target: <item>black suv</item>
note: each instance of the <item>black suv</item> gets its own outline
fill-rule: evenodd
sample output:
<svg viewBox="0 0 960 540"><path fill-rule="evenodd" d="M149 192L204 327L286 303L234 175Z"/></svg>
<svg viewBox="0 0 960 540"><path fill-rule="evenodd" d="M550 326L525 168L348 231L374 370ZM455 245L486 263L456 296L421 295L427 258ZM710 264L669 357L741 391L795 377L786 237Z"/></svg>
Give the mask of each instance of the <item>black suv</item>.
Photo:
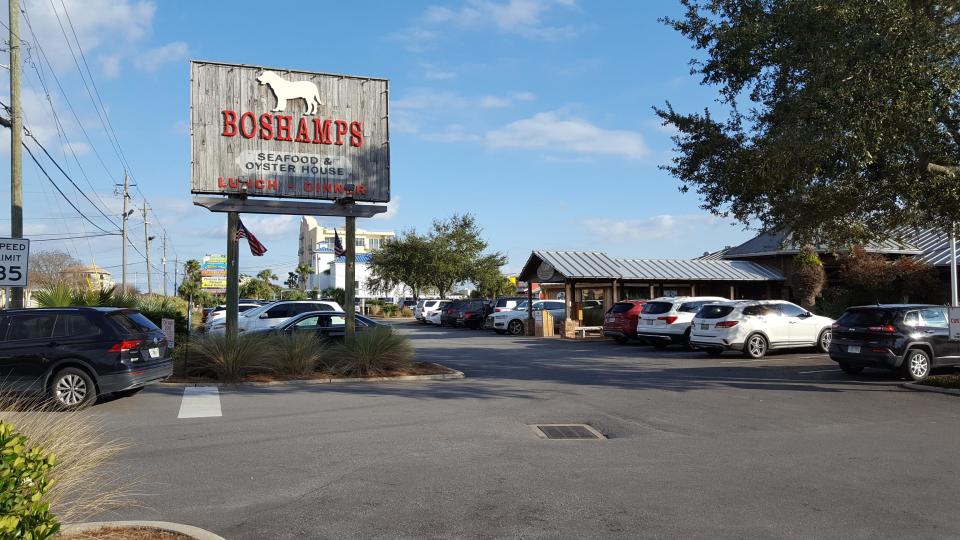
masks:
<svg viewBox="0 0 960 540"><path fill-rule="evenodd" d="M457 319L461 317L460 313L469 300L454 300L441 309L440 326L457 326Z"/></svg>
<svg viewBox="0 0 960 540"><path fill-rule="evenodd" d="M133 309L76 307L72 308L20 309L0 311L0 380L12 391L45 393L61 408L76 408L92 404L98 396L109 393L132 395L148 384L161 381L172 375L172 364L166 338L162 331L141 313Z"/></svg>
<svg viewBox="0 0 960 540"><path fill-rule="evenodd" d="M929 375L932 368L960 364L960 343L950 341L947 308L941 306L892 304L888 305L862 306L849 308L833 325L829 354L845 373L858 374L866 367L871 367L902 371L906 376L916 381L922 380Z"/></svg>

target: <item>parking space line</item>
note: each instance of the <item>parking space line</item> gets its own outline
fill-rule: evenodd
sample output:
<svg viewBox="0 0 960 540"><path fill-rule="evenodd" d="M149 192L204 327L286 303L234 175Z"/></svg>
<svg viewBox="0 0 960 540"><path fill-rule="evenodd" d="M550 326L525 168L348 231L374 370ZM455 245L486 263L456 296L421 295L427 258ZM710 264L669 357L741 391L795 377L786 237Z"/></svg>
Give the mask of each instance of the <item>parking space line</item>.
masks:
<svg viewBox="0 0 960 540"><path fill-rule="evenodd" d="M218 417L222 416L221 405L217 386L201 386L199 387L185 387L180 408L178 418L191 418Z"/></svg>
<svg viewBox="0 0 960 540"><path fill-rule="evenodd" d="M840 371L839 369L835 368L831 369L825 369L819 370L807 371L797 372L800 374L810 374L815 373L832 372L836 372Z"/></svg>

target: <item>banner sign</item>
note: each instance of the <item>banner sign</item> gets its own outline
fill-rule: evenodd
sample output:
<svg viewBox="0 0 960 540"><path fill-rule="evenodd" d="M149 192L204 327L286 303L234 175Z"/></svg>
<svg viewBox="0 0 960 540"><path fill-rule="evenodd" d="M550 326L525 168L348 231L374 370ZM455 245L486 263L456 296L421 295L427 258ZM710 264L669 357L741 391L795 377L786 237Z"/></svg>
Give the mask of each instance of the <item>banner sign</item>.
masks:
<svg viewBox="0 0 960 540"><path fill-rule="evenodd" d="M333 200L349 197L362 202L388 202L390 198L389 168L388 83L386 79L368 78L209 62L193 61L191 65L191 104L192 194L240 194L250 196Z"/></svg>
<svg viewBox="0 0 960 540"><path fill-rule="evenodd" d="M172 350L175 346L175 319L161 318L161 327L162 331L165 335L168 343L168 345Z"/></svg>
<svg viewBox="0 0 960 540"><path fill-rule="evenodd" d="M201 289L214 294L225 294L227 282L227 259L225 255L207 255L203 257L201 264Z"/></svg>

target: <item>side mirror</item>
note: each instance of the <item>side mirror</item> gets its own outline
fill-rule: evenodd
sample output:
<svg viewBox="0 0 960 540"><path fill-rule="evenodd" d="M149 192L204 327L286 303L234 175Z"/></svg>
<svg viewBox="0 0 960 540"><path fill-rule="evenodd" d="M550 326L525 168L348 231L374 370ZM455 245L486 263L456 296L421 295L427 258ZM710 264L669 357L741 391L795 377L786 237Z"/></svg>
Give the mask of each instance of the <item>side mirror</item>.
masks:
<svg viewBox="0 0 960 540"><path fill-rule="evenodd" d="M808 318L814 316L810 311L806 311L803 316L804 318Z"/></svg>

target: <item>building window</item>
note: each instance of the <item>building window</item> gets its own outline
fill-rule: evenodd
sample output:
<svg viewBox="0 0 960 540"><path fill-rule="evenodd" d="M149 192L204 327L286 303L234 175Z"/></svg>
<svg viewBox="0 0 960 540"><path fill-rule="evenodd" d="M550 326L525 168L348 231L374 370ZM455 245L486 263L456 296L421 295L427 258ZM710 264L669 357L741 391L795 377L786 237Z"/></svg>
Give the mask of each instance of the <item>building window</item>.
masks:
<svg viewBox="0 0 960 540"><path fill-rule="evenodd" d="M357 247L361 247L361 248L365 247L365 239L361 237L359 237L355 239L355 246Z"/></svg>
<svg viewBox="0 0 960 540"><path fill-rule="evenodd" d="M375 250L380 248L381 247L382 239L380 238L370 238L369 241L369 246L370 250Z"/></svg>

